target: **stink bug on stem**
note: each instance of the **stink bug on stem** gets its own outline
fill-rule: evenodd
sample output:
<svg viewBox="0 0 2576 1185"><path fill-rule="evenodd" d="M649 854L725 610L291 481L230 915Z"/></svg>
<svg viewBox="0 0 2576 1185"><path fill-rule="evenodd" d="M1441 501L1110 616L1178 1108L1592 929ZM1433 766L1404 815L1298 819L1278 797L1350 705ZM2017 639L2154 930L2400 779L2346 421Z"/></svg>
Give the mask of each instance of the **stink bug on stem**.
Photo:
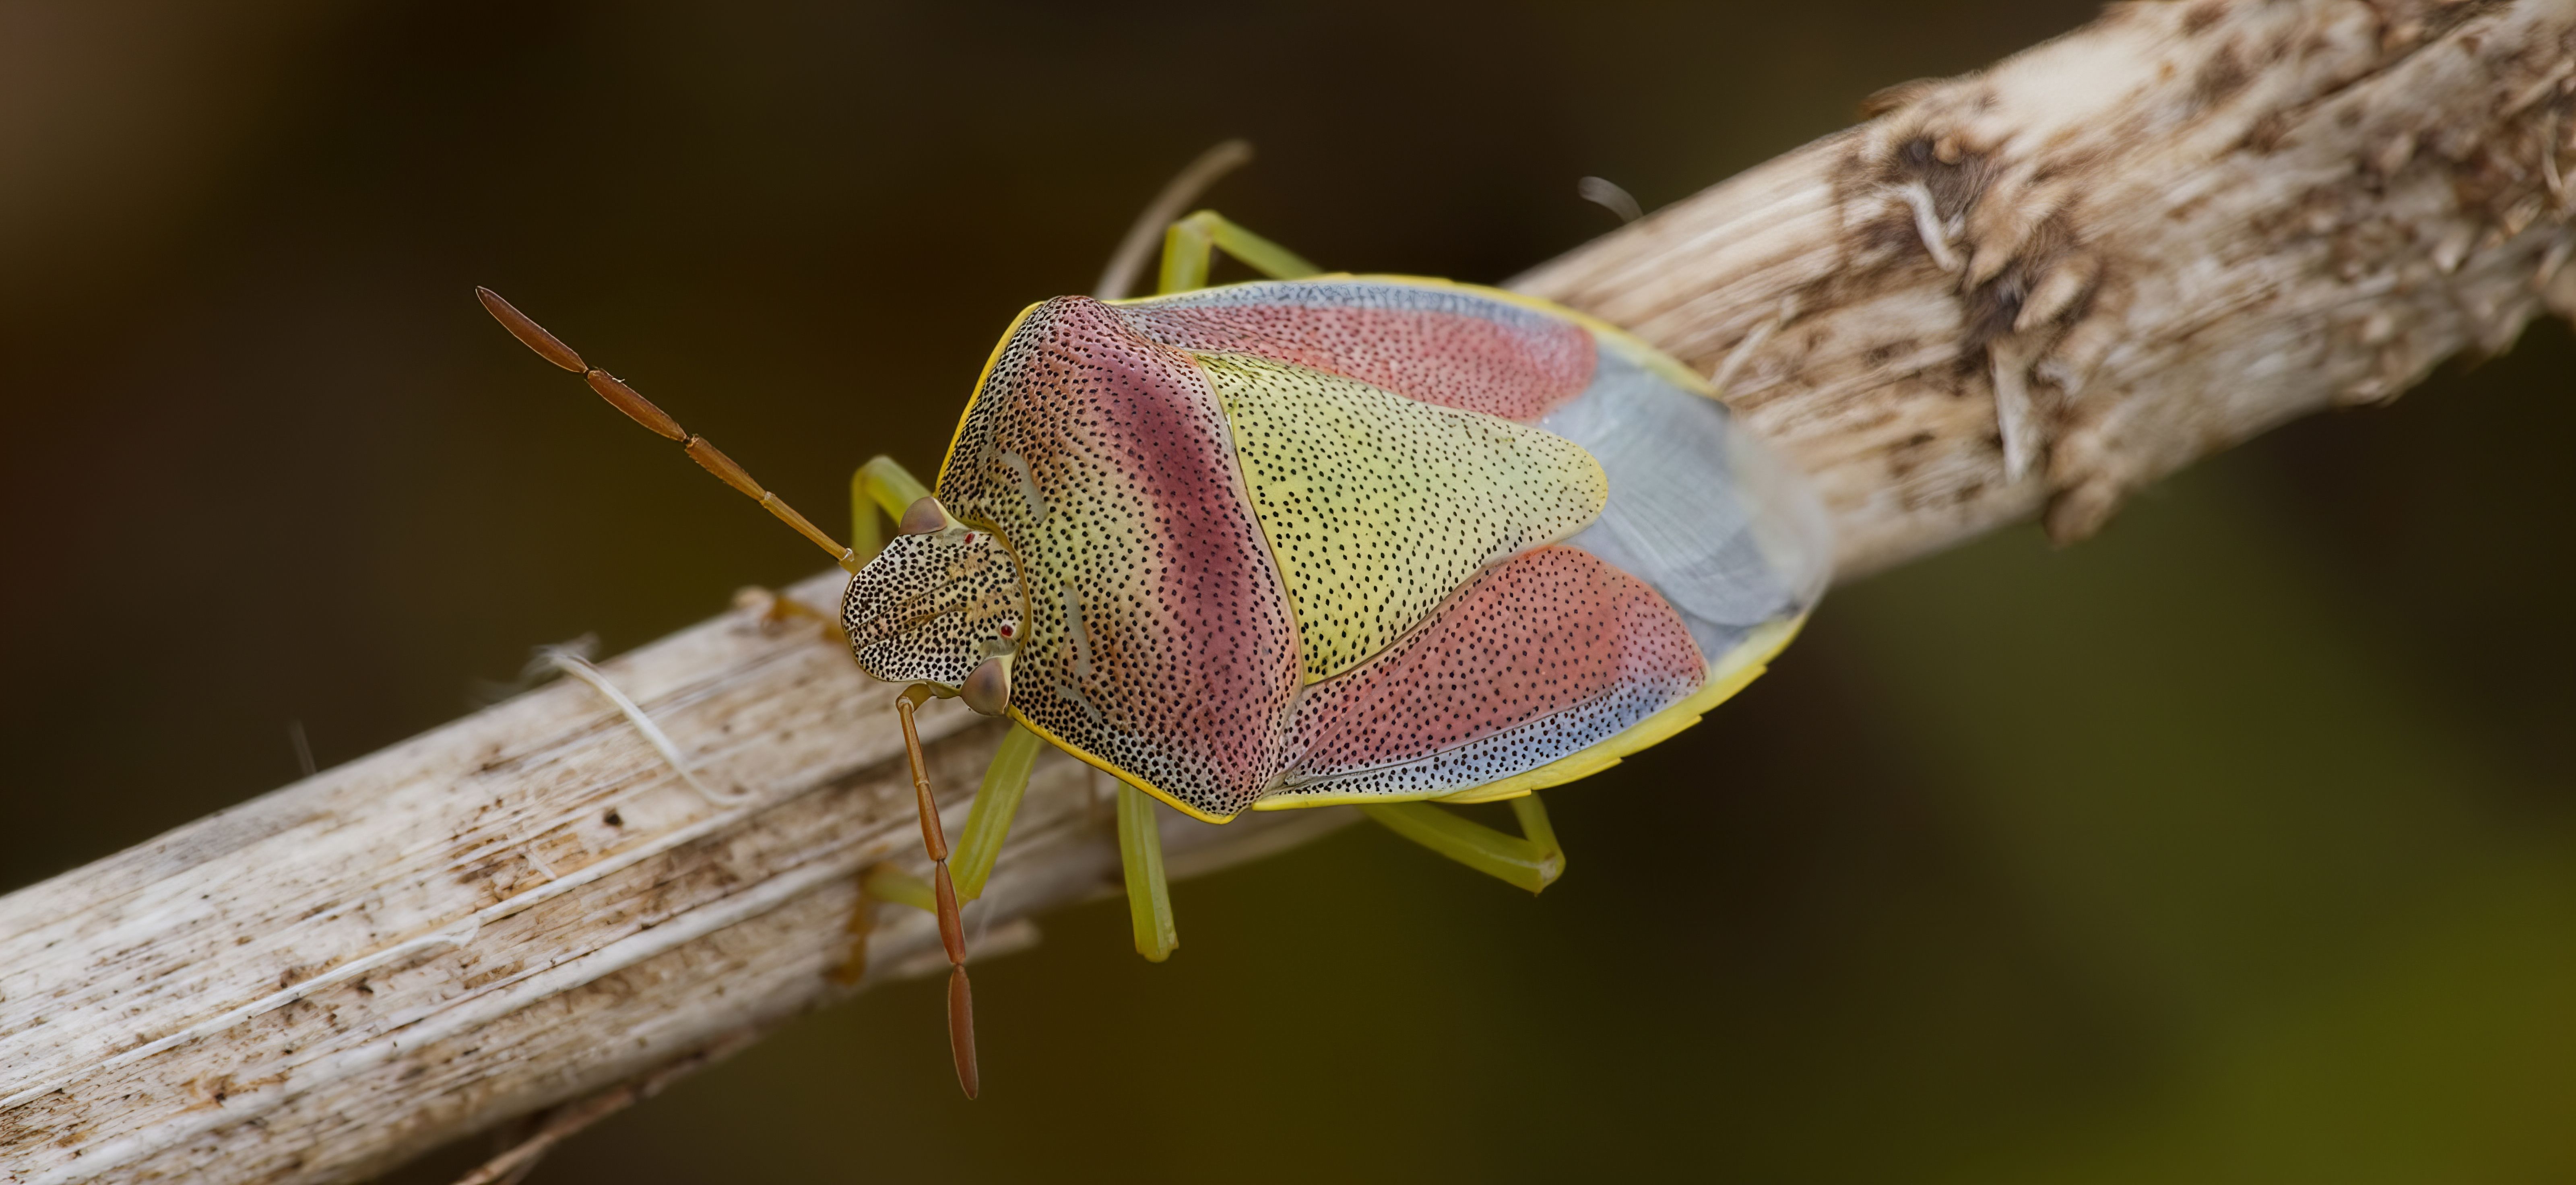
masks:
<svg viewBox="0 0 2576 1185"><path fill-rule="evenodd" d="M853 477L855 543L838 543L625 383L595 367L488 289L479 299L515 336L834 556L851 574L838 621L866 674L911 685L896 702L932 878L872 871L867 894L934 911L950 963L949 1012L957 1075L970 1098L979 1088L960 902L980 894L1041 747L1052 744L1118 779L1117 828L1138 951L1159 962L1177 946L1152 801L1215 824L1247 811L1347 804L1425 847L1535 893L1566 867L1535 791L1590 775L1679 731L1752 680L1793 636L1825 587L1832 548L1825 518L1799 478L1738 426L1699 375L1625 332L1574 311L1499 289L1407 276L1328 274L1205 210L1168 224L1156 296L1058 297L1029 306L1008 326L975 386L932 486L879 456ZM953 853L943 833L913 716L927 698L948 696L1013 721ZM1523 834L1509 835L1432 804L1509 800ZM1269 279L1207 287L1210 258L1220 249ZM1161 223L1189 200L1184 191L1147 215ZM892 540L878 538L877 508L898 525Z"/></svg>

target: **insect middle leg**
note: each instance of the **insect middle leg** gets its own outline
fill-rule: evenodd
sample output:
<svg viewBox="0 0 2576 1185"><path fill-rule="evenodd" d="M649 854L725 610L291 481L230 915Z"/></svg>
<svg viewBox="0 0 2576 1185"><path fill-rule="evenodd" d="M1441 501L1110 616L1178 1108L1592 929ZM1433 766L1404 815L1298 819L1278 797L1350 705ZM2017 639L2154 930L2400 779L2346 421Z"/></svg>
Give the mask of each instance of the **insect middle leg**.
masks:
<svg viewBox="0 0 2576 1185"><path fill-rule="evenodd" d="M1035 760L1046 744L1034 733L1014 723L988 765L962 833L949 860L956 893L962 903L979 899L1027 790ZM868 897L936 912L935 896L929 883L892 865L882 863L870 869L862 883Z"/></svg>
<svg viewBox="0 0 2576 1185"><path fill-rule="evenodd" d="M979 899L1028 785L1033 764L1046 742L1024 727L1014 724L989 766L959 841L949 860L959 901ZM1153 798L1122 781L1117 788L1116 826L1135 948L1149 961L1164 962L1178 945ZM864 874L862 912L871 900L889 901L936 913L938 907L932 884L891 864L879 864ZM864 935L864 927L855 923L851 932ZM853 950L853 967L861 952Z"/></svg>
<svg viewBox="0 0 2576 1185"><path fill-rule="evenodd" d="M1179 944L1164 866L1155 802L1148 794L1121 780L1117 790L1116 824L1134 944L1138 953L1154 963L1166 960Z"/></svg>
<svg viewBox="0 0 2576 1185"><path fill-rule="evenodd" d="M1275 279L1293 279L1321 274L1322 270L1291 251L1253 233L1210 210L1201 210L1177 221L1167 229L1158 286L1158 295L1185 292L1206 286L1213 250L1220 249L1266 276Z"/></svg>
<svg viewBox="0 0 2576 1185"><path fill-rule="evenodd" d="M1533 792L1509 800L1524 835L1515 837L1428 802L1416 802L1361 805L1362 813L1393 831L1458 862L1536 894L1563 874L1567 862L1537 794Z"/></svg>

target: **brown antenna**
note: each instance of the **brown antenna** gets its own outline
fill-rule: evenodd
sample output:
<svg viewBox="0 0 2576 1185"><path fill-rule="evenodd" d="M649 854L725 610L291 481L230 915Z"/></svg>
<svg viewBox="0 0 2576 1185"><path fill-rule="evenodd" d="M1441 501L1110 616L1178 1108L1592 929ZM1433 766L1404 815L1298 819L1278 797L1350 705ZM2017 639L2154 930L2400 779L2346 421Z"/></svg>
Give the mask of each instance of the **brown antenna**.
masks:
<svg viewBox="0 0 2576 1185"><path fill-rule="evenodd" d="M488 288L477 287L477 296L487 311L521 342L555 365L582 375L593 391L639 424L670 440L680 441L693 460L831 554L844 569L856 574L862 565L853 550L831 539L702 437L687 432L675 419L609 372L591 367L573 350ZM932 794L914 718L915 709L931 695L955 695L955 691L918 683L898 698L897 707L907 758L916 793L925 848L934 865L932 896L945 952L953 966L949 986L949 1017L952 1054L963 1091L971 1100L981 1092L962 919L947 862L949 851ZM934 498L920 498L902 518L901 527L907 534L936 529L946 520Z"/></svg>
<svg viewBox="0 0 2576 1185"><path fill-rule="evenodd" d="M843 569L855 573L861 566L854 550L832 539L777 496L760 485L746 471L703 437L688 432L672 417L628 385L602 369L591 367L573 350L491 290L477 286L476 293L483 306L510 333L543 358L568 371L580 373L594 392L640 425L670 440L682 442L686 453L702 467L738 491L760 503L763 508L833 556Z"/></svg>

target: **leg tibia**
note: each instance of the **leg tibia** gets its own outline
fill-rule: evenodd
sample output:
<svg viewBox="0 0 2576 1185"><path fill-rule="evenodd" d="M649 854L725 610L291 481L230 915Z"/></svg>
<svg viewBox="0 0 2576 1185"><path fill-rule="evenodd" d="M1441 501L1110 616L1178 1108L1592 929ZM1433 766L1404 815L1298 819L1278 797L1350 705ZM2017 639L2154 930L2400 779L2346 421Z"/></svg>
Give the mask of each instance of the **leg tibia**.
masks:
<svg viewBox="0 0 2576 1185"><path fill-rule="evenodd" d="M862 890L866 898L910 906L926 912L937 912L933 890L929 882L888 864L879 864L868 869L861 878Z"/></svg>

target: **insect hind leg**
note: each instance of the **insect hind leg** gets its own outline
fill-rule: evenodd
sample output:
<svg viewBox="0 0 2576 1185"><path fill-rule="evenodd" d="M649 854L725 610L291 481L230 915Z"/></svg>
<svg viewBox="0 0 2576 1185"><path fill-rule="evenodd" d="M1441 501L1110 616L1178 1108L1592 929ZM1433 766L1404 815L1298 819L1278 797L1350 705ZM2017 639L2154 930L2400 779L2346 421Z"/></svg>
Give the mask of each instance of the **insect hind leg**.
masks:
<svg viewBox="0 0 2576 1185"><path fill-rule="evenodd" d="M1524 835L1513 836L1427 802L1362 804L1361 813L1400 835L1453 860L1536 894L1562 876L1567 862L1536 792L1509 800Z"/></svg>

